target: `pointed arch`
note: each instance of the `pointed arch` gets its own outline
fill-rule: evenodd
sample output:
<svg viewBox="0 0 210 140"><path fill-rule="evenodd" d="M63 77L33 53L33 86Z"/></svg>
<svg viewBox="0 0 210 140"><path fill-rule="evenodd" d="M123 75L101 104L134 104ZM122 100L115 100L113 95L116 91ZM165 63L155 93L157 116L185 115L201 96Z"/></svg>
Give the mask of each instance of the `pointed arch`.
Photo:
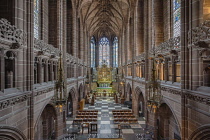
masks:
<svg viewBox="0 0 210 140"><path fill-rule="evenodd" d="M14 127L8 126L0 126L0 139L5 140L27 140L26 136L18 129Z"/></svg>

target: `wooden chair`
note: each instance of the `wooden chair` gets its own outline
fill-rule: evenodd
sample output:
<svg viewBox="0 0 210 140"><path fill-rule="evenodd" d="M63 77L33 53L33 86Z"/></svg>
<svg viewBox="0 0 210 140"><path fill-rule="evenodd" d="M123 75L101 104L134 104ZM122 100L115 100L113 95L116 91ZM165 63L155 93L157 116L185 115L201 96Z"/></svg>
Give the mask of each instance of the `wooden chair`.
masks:
<svg viewBox="0 0 210 140"><path fill-rule="evenodd" d="M85 122L86 123L82 123L82 135L84 130L86 128L88 128L88 135L89 133L89 123Z"/></svg>

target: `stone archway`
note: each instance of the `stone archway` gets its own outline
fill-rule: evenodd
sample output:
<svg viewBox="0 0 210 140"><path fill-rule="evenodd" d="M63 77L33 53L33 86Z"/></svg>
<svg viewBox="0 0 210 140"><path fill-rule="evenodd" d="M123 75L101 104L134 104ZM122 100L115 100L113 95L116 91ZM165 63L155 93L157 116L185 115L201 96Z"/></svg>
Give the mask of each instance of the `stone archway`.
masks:
<svg viewBox="0 0 210 140"><path fill-rule="evenodd" d="M126 101L132 101L132 90L130 84L128 82L127 87L127 91L125 99L126 97Z"/></svg>
<svg viewBox="0 0 210 140"><path fill-rule="evenodd" d="M56 110L53 105L49 104L47 104L44 109L41 115L39 120L36 125L35 130L35 139L52 139L52 140L57 138L58 134L57 136L58 131L56 130L58 130L57 125L57 115Z"/></svg>
<svg viewBox="0 0 210 140"><path fill-rule="evenodd" d="M69 117L73 117L73 115L75 115L77 109L78 99L76 97L76 91L73 87L69 92L67 100L67 104L66 108L67 112L66 110L66 116Z"/></svg>
<svg viewBox="0 0 210 140"><path fill-rule="evenodd" d="M144 117L145 115L145 102L143 94L139 87L138 86L135 90L135 94L137 97L137 113L139 117Z"/></svg>
<svg viewBox="0 0 210 140"><path fill-rule="evenodd" d="M157 133L157 134L159 138L170 139L174 139L181 140L180 128L178 122L175 117L170 108L166 103L165 103L161 104L161 105L158 110L157 123L158 128Z"/></svg>
<svg viewBox="0 0 210 140"><path fill-rule="evenodd" d="M81 83L78 90L78 96L79 94L78 101L82 101L80 100L84 98L84 94L83 91L84 93L83 86Z"/></svg>
<svg viewBox="0 0 210 140"><path fill-rule="evenodd" d="M27 139L23 133L18 129L10 126L0 126L0 139L3 140L27 140Z"/></svg>
<svg viewBox="0 0 210 140"><path fill-rule="evenodd" d="M73 101L72 94L70 91L67 101L67 107L66 105L67 109L67 113L66 111L67 115L66 113L67 117L72 117L73 115Z"/></svg>
<svg viewBox="0 0 210 140"><path fill-rule="evenodd" d="M204 125L200 127L192 133L190 137L189 136L189 140L209 140L210 136L210 124L206 125Z"/></svg>

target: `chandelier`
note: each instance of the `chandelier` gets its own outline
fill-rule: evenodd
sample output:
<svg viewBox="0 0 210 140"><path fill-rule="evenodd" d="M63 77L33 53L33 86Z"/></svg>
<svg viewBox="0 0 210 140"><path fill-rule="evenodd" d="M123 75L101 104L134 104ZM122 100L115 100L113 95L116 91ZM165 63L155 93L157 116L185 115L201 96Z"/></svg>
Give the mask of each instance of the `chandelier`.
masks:
<svg viewBox="0 0 210 140"><path fill-rule="evenodd" d="M60 112L62 112L62 109L65 104L67 99L66 96L66 88L65 84L64 75L63 63L62 54L60 53L59 63L58 68L58 77L55 83L55 90L54 101L56 105L56 107L60 109Z"/></svg>
<svg viewBox="0 0 210 140"><path fill-rule="evenodd" d="M148 90L147 103L147 107L150 112L154 112L155 113L158 108L159 108L161 100L162 100L161 89L160 81L157 80L156 76L155 61L155 54L153 58L151 58L152 62L152 70L151 79L148 83Z"/></svg>

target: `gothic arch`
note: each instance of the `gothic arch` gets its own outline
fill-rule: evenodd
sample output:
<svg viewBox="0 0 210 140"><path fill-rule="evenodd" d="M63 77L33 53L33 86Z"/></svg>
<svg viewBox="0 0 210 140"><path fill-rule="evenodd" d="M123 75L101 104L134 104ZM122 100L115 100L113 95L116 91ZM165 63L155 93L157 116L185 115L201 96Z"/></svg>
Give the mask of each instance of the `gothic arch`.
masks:
<svg viewBox="0 0 210 140"><path fill-rule="evenodd" d="M179 131L181 131L181 124L180 126L181 122L179 122L176 114L174 111L174 110L171 105L167 100L163 99L161 103L161 105L164 104L166 104L170 109L177 123L178 123Z"/></svg>
<svg viewBox="0 0 210 140"><path fill-rule="evenodd" d="M46 139L53 138L51 137L56 138L57 136L58 125L57 122L58 121L57 119L58 115L55 107L52 103L47 103L42 110L37 120L34 128L35 132L35 139L39 139L41 138ZM53 119L55 120L52 120Z"/></svg>
<svg viewBox="0 0 210 140"><path fill-rule="evenodd" d="M200 127L196 130L190 135L189 140L208 140L210 137L210 124L206 124L208 125L204 125Z"/></svg>
<svg viewBox="0 0 210 140"><path fill-rule="evenodd" d="M172 108L166 103L162 103L159 108L157 114L158 112L157 121L157 127L162 129L158 129L157 132L158 132L158 136L159 136L166 139L181 139L181 133L180 133L181 131L178 119L177 119L175 114Z"/></svg>
<svg viewBox="0 0 210 140"><path fill-rule="evenodd" d="M76 96L76 91L74 87L73 88L72 87L68 93L68 98L69 96L70 94L71 96L74 101L77 97Z"/></svg>
<svg viewBox="0 0 210 140"><path fill-rule="evenodd" d="M44 106L43 107L40 112L41 112L38 116L35 124L34 127L35 129L37 127L38 121L39 121L44 110L48 104L52 106L54 106L52 103L46 102ZM55 111L56 113L56 109L54 107ZM57 112L56 115L57 117Z"/></svg>
<svg viewBox="0 0 210 140"><path fill-rule="evenodd" d="M127 83L127 89L126 87L127 90L126 91L125 98L130 101L132 101L132 89L130 83Z"/></svg>
<svg viewBox="0 0 210 140"><path fill-rule="evenodd" d="M14 127L8 126L0 126L0 139L9 140L27 140L26 136L18 129Z"/></svg>
<svg viewBox="0 0 210 140"><path fill-rule="evenodd" d="M66 109L67 109L66 113L67 117L71 117L75 114L77 109L77 104L79 96L78 98L76 95L76 91L74 87L73 88L72 87L68 93L67 100L67 104Z"/></svg>
<svg viewBox="0 0 210 140"><path fill-rule="evenodd" d="M145 110L146 112L145 105L145 98L140 88L138 87L135 88L136 103L136 112L140 117L144 117L145 115Z"/></svg>
<svg viewBox="0 0 210 140"><path fill-rule="evenodd" d="M78 101L80 101L83 97L84 99L84 93L83 95L84 89L84 87L82 83L79 85L78 92L78 96L79 94Z"/></svg>

